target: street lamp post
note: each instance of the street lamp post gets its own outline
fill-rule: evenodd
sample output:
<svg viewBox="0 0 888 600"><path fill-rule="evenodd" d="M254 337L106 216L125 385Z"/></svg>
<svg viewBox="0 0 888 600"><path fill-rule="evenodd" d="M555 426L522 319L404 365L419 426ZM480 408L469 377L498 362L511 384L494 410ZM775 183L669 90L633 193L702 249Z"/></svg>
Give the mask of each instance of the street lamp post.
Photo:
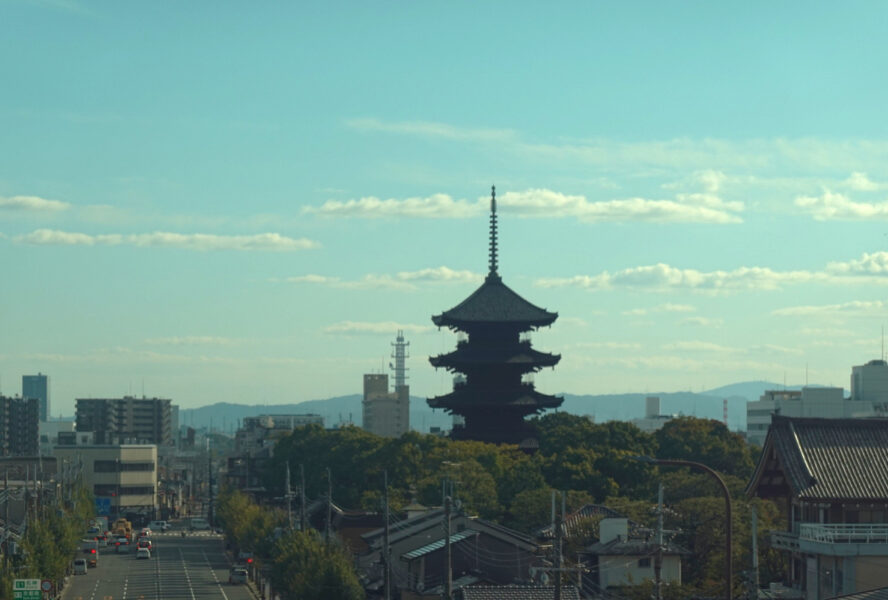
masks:
<svg viewBox="0 0 888 600"><path fill-rule="evenodd" d="M732 543L732 510L729 490L718 473L710 467L698 462L675 459L658 459L640 455L637 460L653 464L669 466L683 466L698 469L713 477L719 484L725 499L725 526L726 532L725 555L725 596L726 600L732 600L732 557L731 553Z"/></svg>

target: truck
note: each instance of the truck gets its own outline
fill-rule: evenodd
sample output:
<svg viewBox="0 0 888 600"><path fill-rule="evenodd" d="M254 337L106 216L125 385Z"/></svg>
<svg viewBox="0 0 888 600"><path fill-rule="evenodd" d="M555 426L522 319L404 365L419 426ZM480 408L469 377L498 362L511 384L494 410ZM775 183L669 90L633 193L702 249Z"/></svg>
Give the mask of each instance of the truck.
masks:
<svg viewBox="0 0 888 600"><path fill-rule="evenodd" d="M89 524L90 528L95 527L102 533L109 531L108 518L107 516L97 516L89 519Z"/></svg>
<svg viewBox="0 0 888 600"><path fill-rule="evenodd" d="M125 537L131 540L132 538L132 526L131 522L124 518L119 518L113 523L111 531L113 535L119 537Z"/></svg>

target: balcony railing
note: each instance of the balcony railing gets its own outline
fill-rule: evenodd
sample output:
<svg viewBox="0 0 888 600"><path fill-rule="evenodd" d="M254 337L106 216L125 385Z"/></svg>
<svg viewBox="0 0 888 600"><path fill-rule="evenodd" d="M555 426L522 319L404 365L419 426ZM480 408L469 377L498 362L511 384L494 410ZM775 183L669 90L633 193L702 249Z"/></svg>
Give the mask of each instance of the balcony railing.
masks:
<svg viewBox="0 0 888 600"><path fill-rule="evenodd" d="M799 536L791 532L783 531L771 531L771 542L774 548L781 550L786 550L795 551L799 549Z"/></svg>
<svg viewBox="0 0 888 600"><path fill-rule="evenodd" d="M805 539L825 543L888 543L888 524L882 523L841 524L800 523L799 528L799 539Z"/></svg>

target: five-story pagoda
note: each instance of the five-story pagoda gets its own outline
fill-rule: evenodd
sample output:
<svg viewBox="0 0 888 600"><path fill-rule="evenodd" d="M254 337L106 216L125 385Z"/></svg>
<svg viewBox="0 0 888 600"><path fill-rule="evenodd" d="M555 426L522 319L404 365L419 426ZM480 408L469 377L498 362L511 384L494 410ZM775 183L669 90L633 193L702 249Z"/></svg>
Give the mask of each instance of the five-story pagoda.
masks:
<svg viewBox="0 0 888 600"><path fill-rule="evenodd" d="M432 318L435 325L467 333L467 339L458 341L456 351L428 358L431 364L465 376L456 378L452 393L428 399L428 405L464 417L464 427L455 426L451 435L454 439L469 439L495 443L534 445L535 433L525 417L562 404L563 398L539 393L525 376L559 363L560 355L536 351L522 334L553 323L558 315L531 304L505 285L498 273L496 196L492 187L490 221L489 272L481 286L460 304Z"/></svg>

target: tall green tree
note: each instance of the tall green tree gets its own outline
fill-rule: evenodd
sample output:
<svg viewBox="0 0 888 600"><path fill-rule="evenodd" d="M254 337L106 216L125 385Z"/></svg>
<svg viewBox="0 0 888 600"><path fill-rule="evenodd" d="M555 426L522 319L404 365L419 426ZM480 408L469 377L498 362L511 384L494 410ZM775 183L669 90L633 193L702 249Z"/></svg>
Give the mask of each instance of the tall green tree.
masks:
<svg viewBox="0 0 888 600"><path fill-rule="evenodd" d="M690 417L681 417L668 421L655 435L658 445L657 458L690 460L703 463L719 472L747 479L752 473L756 457L753 450L741 435L730 431L723 423L713 420Z"/></svg>
<svg viewBox="0 0 888 600"><path fill-rule="evenodd" d="M359 600L365 597L363 589L348 557L341 547L333 543L325 543L317 532L310 530L305 532L294 531L284 535L276 543L273 550L272 575L272 583L275 590L284 600Z"/></svg>

